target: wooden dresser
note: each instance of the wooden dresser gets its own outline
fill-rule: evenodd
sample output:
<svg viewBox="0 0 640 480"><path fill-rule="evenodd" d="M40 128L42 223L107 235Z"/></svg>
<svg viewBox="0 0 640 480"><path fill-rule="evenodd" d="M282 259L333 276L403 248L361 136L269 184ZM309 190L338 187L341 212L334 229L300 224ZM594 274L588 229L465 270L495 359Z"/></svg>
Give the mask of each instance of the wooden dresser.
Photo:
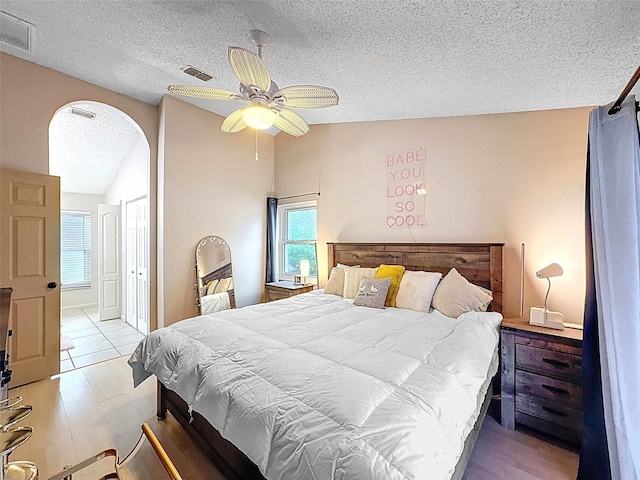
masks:
<svg viewBox="0 0 640 480"><path fill-rule="evenodd" d="M313 290L313 285L297 285L292 282L286 281L278 281L276 282L270 282L265 284L266 293L265 296L265 301L268 302L290 297L303 293L309 292Z"/></svg>
<svg viewBox="0 0 640 480"><path fill-rule="evenodd" d="M526 318L507 318L503 320L501 331L501 407L502 425L513 430L516 424L524 425L576 444L581 442L583 426L582 399L582 330L572 329L556 330L529 325Z"/></svg>

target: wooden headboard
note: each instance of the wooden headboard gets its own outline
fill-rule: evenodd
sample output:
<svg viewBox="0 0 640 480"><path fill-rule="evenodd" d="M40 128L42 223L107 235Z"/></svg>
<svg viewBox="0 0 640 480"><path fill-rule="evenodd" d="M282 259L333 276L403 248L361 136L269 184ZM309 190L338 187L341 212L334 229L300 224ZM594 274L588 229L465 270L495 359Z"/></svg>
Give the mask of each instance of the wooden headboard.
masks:
<svg viewBox="0 0 640 480"><path fill-rule="evenodd" d="M329 242L328 247L328 257L329 271L339 263L372 268L384 264L393 264L404 265L406 269L439 272L445 275L450 269L455 267L459 273L471 282L491 290L493 294L491 311L502 313L503 271L502 265L503 259L503 243L473 243L469 244L455 243L345 243Z"/></svg>

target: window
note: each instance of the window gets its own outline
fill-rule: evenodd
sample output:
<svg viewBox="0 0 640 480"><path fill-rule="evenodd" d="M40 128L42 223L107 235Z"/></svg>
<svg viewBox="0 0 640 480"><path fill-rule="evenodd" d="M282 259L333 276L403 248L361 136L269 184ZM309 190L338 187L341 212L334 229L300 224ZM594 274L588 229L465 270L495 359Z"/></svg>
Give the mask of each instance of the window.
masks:
<svg viewBox="0 0 640 480"><path fill-rule="evenodd" d="M86 288L91 288L91 212L77 212L63 211L61 215L61 289L64 290Z"/></svg>
<svg viewBox="0 0 640 480"><path fill-rule="evenodd" d="M305 202L280 206L278 214L279 230L279 280L293 280L294 275L300 275L300 262L305 259L309 261L309 277L305 280L309 283L317 283L317 258L316 251L317 229L317 209L316 202Z"/></svg>

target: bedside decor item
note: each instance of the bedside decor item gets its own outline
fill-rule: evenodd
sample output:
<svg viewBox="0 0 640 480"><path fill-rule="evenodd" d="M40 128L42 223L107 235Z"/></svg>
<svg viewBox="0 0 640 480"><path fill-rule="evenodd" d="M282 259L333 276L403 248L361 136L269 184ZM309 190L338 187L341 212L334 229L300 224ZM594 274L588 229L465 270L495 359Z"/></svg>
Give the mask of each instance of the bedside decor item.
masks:
<svg viewBox="0 0 640 480"><path fill-rule="evenodd" d="M558 312L552 312L547 309L547 301L551 286L550 278L563 275L563 269L558 263L553 263L536 272L536 277L541 279L546 278L548 282L548 287L544 302L544 308L535 307L531 307L530 314L530 319L529 323L532 325L541 326L562 330L564 329L563 318L563 314Z"/></svg>
<svg viewBox="0 0 640 480"><path fill-rule="evenodd" d="M309 277L310 271L310 264L309 260L303 258L300 262L300 268L301 284L304 284L303 285L307 283L307 277Z"/></svg>

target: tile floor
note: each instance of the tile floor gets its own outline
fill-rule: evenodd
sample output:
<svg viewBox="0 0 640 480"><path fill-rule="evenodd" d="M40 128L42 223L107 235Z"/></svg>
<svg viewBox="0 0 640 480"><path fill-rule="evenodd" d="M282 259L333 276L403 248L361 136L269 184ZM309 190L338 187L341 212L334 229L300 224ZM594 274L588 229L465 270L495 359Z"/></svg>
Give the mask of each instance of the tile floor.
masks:
<svg viewBox="0 0 640 480"><path fill-rule="evenodd" d="M143 335L128 324L120 319L100 321L97 307L89 308L70 308L61 310L61 334L70 337L75 347L61 352L61 373L78 368L83 367L132 353Z"/></svg>

